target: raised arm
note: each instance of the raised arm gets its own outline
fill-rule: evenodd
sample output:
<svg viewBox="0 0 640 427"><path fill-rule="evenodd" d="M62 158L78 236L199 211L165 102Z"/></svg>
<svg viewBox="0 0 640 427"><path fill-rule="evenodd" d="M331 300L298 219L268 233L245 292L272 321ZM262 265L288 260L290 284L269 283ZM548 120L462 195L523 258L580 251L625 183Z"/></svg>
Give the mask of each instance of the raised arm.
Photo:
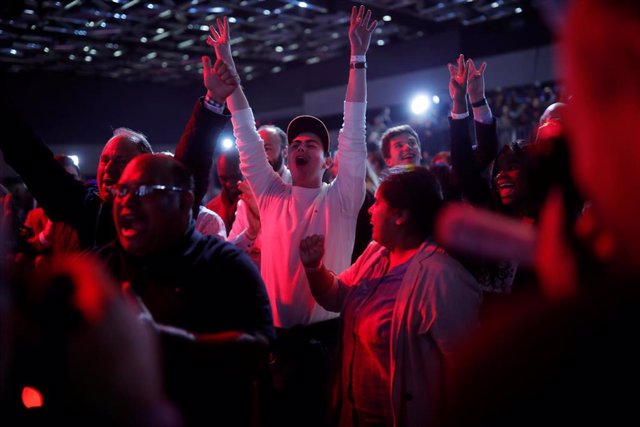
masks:
<svg viewBox="0 0 640 427"><path fill-rule="evenodd" d="M227 98L227 103L232 115L232 121L241 162L240 167L242 173L250 183L258 200L273 185L285 185L277 174L270 166L264 149L264 145L256 129L254 116L241 86L238 86ZM210 26L211 34L206 42L215 49L218 60L214 68L221 79L237 79L237 73L231 52L230 43L230 34L228 22L226 18L217 20L216 27Z"/></svg>
<svg viewBox="0 0 640 427"><path fill-rule="evenodd" d="M474 148L474 156L478 167L482 170L488 167L495 158L498 151L498 142L496 124L486 98L485 93L485 88L484 73L486 66L486 62L481 63L480 68L476 68L473 60L469 58L467 61L468 70L467 85L467 93L473 109L477 144Z"/></svg>
<svg viewBox="0 0 640 427"><path fill-rule="evenodd" d="M216 27L210 25L210 34L206 43L213 47L216 55L218 59L224 62L221 64L215 64L219 67L215 69L220 75L225 77L232 76L238 76L237 72L231 51L230 42L230 31L227 17L221 18L216 18ZM227 98L227 103L232 114L240 110L250 108L248 101L241 87L239 85Z"/></svg>
<svg viewBox="0 0 640 427"><path fill-rule="evenodd" d="M0 141L0 149L4 156L5 161L18 173L40 205L51 219L65 222L75 227L82 221L84 212L83 207L89 190L79 181L75 179L55 160L52 152L14 110L0 102L0 125L5 132Z"/></svg>
<svg viewBox="0 0 640 427"><path fill-rule="evenodd" d="M221 60L216 61L216 65L212 66L210 59L204 55L202 59L203 69L203 82L207 92L205 96L197 101L186 127L176 148L176 158L182 162L193 173L195 185L194 216L196 218L200 202L208 189L213 157L217 139L230 119L224 113L225 100L239 85L239 79L229 76L222 78L215 72L215 68Z"/></svg>
<svg viewBox="0 0 640 427"><path fill-rule="evenodd" d="M450 75L449 90L452 102L452 108L450 122L451 153L453 170L459 181L464 197L473 204L484 205L490 201L490 191L488 182L483 178L481 169L474 159L473 140L468 112L466 97L470 65L469 61L465 61L463 54L458 57L456 65L448 64L448 68ZM475 90L477 90L479 82L474 79Z"/></svg>
<svg viewBox="0 0 640 427"><path fill-rule="evenodd" d="M349 36L351 57L349 78L345 100L349 102L366 102L367 98L366 87L366 54L368 50L372 34L378 24L378 20L371 21L372 10L365 10L364 6L357 7L353 5L350 19Z"/></svg>
<svg viewBox="0 0 640 427"><path fill-rule="evenodd" d="M365 190L364 185L366 158L366 127L365 118L367 94L366 79L366 56L372 35L377 25L377 20L371 21L371 10L365 10L364 6L357 7L353 6L351 14L349 32L350 51L351 55L349 75L344 106L344 122L338 137L338 150L340 158L340 166L334 184L339 194L340 206L342 213L353 216L357 216L365 197Z"/></svg>

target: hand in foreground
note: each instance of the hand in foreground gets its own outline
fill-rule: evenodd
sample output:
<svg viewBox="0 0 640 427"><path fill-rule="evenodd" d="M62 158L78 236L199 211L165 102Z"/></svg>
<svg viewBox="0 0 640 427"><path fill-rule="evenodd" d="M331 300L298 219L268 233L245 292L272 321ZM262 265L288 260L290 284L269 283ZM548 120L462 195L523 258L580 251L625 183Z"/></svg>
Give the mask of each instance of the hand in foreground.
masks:
<svg viewBox="0 0 640 427"><path fill-rule="evenodd" d="M258 235L261 229L261 224L259 212L255 197L247 179L242 181L238 182L238 187L241 192L240 198L243 200L246 205L247 211L247 217L249 224L249 235L254 238Z"/></svg>
<svg viewBox="0 0 640 427"><path fill-rule="evenodd" d="M301 240L299 248L300 258L304 267L310 269L317 268L321 266L324 253L324 235L311 235Z"/></svg>

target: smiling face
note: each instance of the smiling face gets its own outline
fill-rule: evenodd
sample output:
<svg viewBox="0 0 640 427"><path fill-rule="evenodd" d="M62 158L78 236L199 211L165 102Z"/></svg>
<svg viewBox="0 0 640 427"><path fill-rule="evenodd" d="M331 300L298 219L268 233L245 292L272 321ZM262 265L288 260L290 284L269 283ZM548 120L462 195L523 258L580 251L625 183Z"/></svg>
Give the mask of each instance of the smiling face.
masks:
<svg viewBox="0 0 640 427"><path fill-rule="evenodd" d="M388 167L393 167L403 165L419 165L421 156L419 143L415 137L409 133L401 133L391 138L389 142L389 156L385 160Z"/></svg>
<svg viewBox="0 0 640 427"><path fill-rule="evenodd" d="M495 184L500 196L502 204L508 206L514 204L517 199L518 193L518 185L520 170L521 169L515 168L505 170L501 170L495 178Z"/></svg>
<svg viewBox="0 0 640 427"><path fill-rule="evenodd" d="M135 157L139 156L141 152L137 144L131 141L124 136L120 135L113 137L108 141L103 150L100 157L97 172L97 181L100 198L107 203L113 200L110 188L117 183L121 176L123 171L129 162Z"/></svg>
<svg viewBox="0 0 640 427"><path fill-rule="evenodd" d="M496 168L498 172L494 179L494 183L500 196L502 204L506 206L513 205L518 199L520 192L520 175L522 168L522 164L510 155L501 155L496 162Z"/></svg>
<svg viewBox="0 0 640 427"><path fill-rule="evenodd" d="M113 211L115 224L120 244L127 253L140 256L160 251L175 243L185 232L189 224L191 205L193 201L193 194L188 191L176 191L169 189L156 189L143 196L134 194L140 185L164 185L168 187L182 187L175 181L175 159L168 156L145 154L135 158L125 167L117 186L124 186L129 192L124 195L117 195L114 199Z"/></svg>
<svg viewBox="0 0 640 427"><path fill-rule="evenodd" d="M303 132L293 138L289 145L288 160L288 164L291 172L293 185L308 188L316 188L321 186L323 173L330 163L330 158L325 155L323 144L319 136L310 132Z"/></svg>

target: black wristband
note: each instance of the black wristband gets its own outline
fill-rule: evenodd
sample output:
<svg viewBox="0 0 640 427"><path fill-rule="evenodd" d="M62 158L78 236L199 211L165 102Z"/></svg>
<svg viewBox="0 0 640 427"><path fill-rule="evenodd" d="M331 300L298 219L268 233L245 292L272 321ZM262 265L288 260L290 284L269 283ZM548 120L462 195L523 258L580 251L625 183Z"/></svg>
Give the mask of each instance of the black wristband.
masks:
<svg viewBox="0 0 640 427"><path fill-rule="evenodd" d="M487 100L484 96L481 100L477 101L476 102L471 104L473 108L477 108L488 104Z"/></svg>
<svg viewBox="0 0 640 427"><path fill-rule="evenodd" d="M365 62L351 62L350 64L350 68L353 69L366 69L367 67L367 63Z"/></svg>

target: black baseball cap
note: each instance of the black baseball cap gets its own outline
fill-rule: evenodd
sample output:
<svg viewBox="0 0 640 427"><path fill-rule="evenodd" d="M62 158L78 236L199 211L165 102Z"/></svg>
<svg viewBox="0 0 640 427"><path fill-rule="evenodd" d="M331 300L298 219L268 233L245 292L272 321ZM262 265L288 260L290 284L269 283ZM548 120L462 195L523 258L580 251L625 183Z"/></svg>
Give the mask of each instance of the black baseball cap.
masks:
<svg viewBox="0 0 640 427"><path fill-rule="evenodd" d="M309 132L318 136L323 144L325 154L329 156L330 138L328 129L322 121L316 117L309 115L300 115L291 120L286 131L288 141L291 143L296 137L302 133Z"/></svg>

